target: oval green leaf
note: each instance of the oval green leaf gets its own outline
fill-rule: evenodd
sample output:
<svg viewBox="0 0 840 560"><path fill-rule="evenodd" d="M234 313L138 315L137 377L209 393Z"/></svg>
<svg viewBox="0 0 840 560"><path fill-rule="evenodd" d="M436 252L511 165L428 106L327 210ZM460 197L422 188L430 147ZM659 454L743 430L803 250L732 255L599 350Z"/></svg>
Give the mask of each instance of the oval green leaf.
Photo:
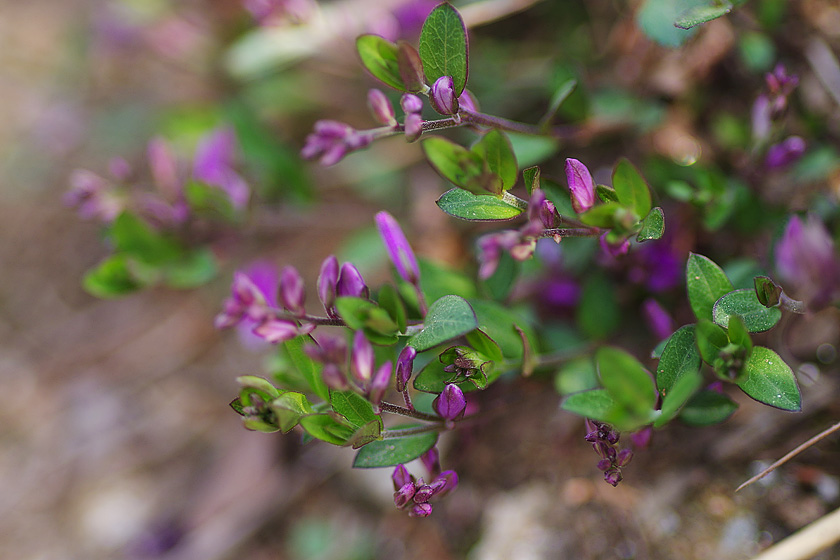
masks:
<svg viewBox="0 0 840 560"><path fill-rule="evenodd" d="M642 225L641 229L637 235L636 240L640 242L659 239L663 236L665 229L665 220L663 210L659 207L654 207L642 221Z"/></svg>
<svg viewBox="0 0 840 560"><path fill-rule="evenodd" d="M679 329L670 337L659 361L656 372L656 384L663 397L667 399L672 389L682 377L695 375L699 373L702 361L696 342L695 325L686 325Z"/></svg>
<svg viewBox="0 0 840 560"><path fill-rule="evenodd" d="M477 195L460 188L454 188L443 194L436 202L443 211L451 216L468 221L499 221L510 220L521 214L523 210L507 203L501 198L490 195Z"/></svg>
<svg viewBox="0 0 840 560"><path fill-rule="evenodd" d="M409 339L408 344L415 348L418 352L422 352L458 336L465 334L478 327L476 315L469 303L463 298L453 295L447 295L434 302L429 309L424 322L423 330Z"/></svg>
<svg viewBox="0 0 840 560"><path fill-rule="evenodd" d="M801 395L793 372L777 353L765 347L755 346L744 367L744 375L737 385L750 397L760 402L779 409L797 412L801 410Z"/></svg>
<svg viewBox="0 0 840 560"><path fill-rule="evenodd" d="M356 455L353 464L353 468L369 468L388 467L409 462L415 459L433 447L437 441L438 434L434 431L411 436L374 441L362 447ZM400 426L404 428L409 426Z"/></svg>
<svg viewBox="0 0 840 560"><path fill-rule="evenodd" d="M517 161L510 141L506 135L496 128L487 133L472 147L471 151L480 155L487 163L491 172L496 174L501 178L503 190L507 190L513 187L516 182L518 171Z"/></svg>
<svg viewBox="0 0 840 560"><path fill-rule="evenodd" d="M356 42L356 47L362 63L372 76L389 86L400 91L407 91L400 73L398 49L396 45L377 35L367 34L359 36Z"/></svg>
<svg viewBox="0 0 840 560"><path fill-rule="evenodd" d="M660 427L666 424L675 417L683 406L700 387L703 380L699 372L699 364L698 369L685 371L673 384L668 394L663 398L660 416L654 422L654 427Z"/></svg>
<svg viewBox="0 0 840 560"><path fill-rule="evenodd" d="M473 187L474 183L478 182L485 170L485 164L480 155L465 148L445 138L437 136L431 136L423 140L421 144L427 159L436 172L445 179L460 187L471 191L478 195L491 194L486 189Z"/></svg>
<svg viewBox="0 0 840 560"><path fill-rule="evenodd" d="M690 253L686 266L686 275L687 289L690 305L697 319L713 319L712 311L716 301L721 297L733 290L733 286L721 268L707 257L694 253Z"/></svg>
<svg viewBox="0 0 840 560"><path fill-rule="evenodd" d="M716 391L708 390L703 390L696 394L681 410L679 416L680 420L689 425L696 426L707 426L717 424L726 420L739 406L729 397Z"/></svg>
<svg viewBox="0 0 840 560"><path fill-rule="evenodd" d="M327 414L311 414L300 418L300 424L309 435L317 439L336 445L345 445L355 432L353 428Z"/></svg>
<svg viewBox="0 0 840 560"><path fill-rule="evenodd" d="M447 2L437 6L429 15L423 25L419 40L419 52L428 84L432 84L439 78L443 76L452 76L456 96L460 96L466 86L468 71L468 44L466 27L458 11Z"/></svg>
<svg viewBox="0 0 840 560"><path fill-rule="evenodd" d="M374 412L371 403L357 393L350 391L331 391L330 396L333 410L344 417L348 422L356 428L360 428L366 424L379 418Z"/></svg>
<svg viewBox="0 0 840 560"><path fill-rule="evenodd" d="M687 30L699 25L726 15L732 10L732 4L727 1L723 1L719 6L694 6L681 13L674 23L674 26L680 29Z"/></svg>
<svg viewBox="0 0 840 560"><path fill-rule="evenodd" d="M767 308L760 303L754 289L742 289L727 293L717 300L713 308L713 316L714 322L723 327L728 327L731 315L736 315L740 317L746 330L751 333L763 332L772 328L781 318L782 312L777 308Z"/></svg>
<svg viewBox="0 0 840 560"><path fill-rule="evenodd" d="M598 349L596 353L596 364L602 384L615 402L640 418L648 417L653 410L657 397L652 376L648 372L638 360L626 352L614 347L605 346Z"/></svg>
<svg viewBox="0 0 840 560"><path fill-rule="evenodd" d="M615 191L619 201L623 206L632 210L639 216L647 216L651 209L651 199L650 190L647 184L639 172L628 159L623 158L616 164L612 178L613 184L612 186Z"/></svg>
<svg viewBox="0 0 840 560"><path fill-rule="evenodd" d="M606 389L594 389L594 390L584 391L568 395L561 403L561 409L568 411L593 420L606 421L610 418L611 412L615 406L615 402Z"/></svg>

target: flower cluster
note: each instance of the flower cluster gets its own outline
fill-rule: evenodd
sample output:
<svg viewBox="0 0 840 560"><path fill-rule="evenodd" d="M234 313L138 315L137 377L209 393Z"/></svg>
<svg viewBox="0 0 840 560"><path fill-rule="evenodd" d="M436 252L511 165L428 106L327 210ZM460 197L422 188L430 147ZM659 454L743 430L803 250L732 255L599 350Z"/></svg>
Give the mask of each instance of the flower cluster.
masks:
<svg viewBox="0 0 840 560"><path fill-rule="evenodd" d="M421 456L421 461L430 473L431 483L426 483L423 478L417 478L409 473L405 465L399 464L393 472L392 477L394 488L394 502L397 507L408 511L410 517L426 517L432 514L432 502L442 498L456 489L458 482L458 475L453 469L441 472L437 449L433 448Z"/></svg>
<svg viewBox="0 0 840 560"><path fill-rule="evenodd" d="M587 433L585 439L592 444L595 451L601 457L596 468L604 472L604 480L615 487L623 479L622 468L627 466L632 459L633 453L631 449L627 448L619 450L617 445L620 438L619 432L607 424L586 418Z"/></svg>
<svg viewBox="0 0 840 560"><path fill-rule="evenodd" d="M798 77L794 75L788 75L783 65L779 64L771 73L767 73L765 77L767 90L756 98L752 111L752 126L754 140L761 145L771 141L773 134L773 125L781 121L788 107L788 99L798 83ZM769 169L775 169L785 167L799 159L804 154L806 147L805 140L798 136L791 136L773 144L767 149L765 156L765 166Z"/></svg>

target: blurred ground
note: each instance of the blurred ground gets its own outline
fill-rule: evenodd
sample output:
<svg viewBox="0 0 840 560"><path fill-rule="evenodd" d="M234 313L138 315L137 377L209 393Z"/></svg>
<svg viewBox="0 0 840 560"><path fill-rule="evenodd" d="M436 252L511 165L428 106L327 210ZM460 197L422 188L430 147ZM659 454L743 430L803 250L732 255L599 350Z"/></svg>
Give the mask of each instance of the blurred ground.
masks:
<svg viewBox="0 0 840 560"><path fill-rule="evenodd" d="M602 483L580 421L557 410L558 398L548 384L535 381L489 395L499 410L485 422L449 438L443 445L445 465L461 473L461 488L427 520L410 520L392 507L388 473L350 471L352 452L320 445L301 446L296 437L247 433L227 405L236 391L235 376L261 372L261 355L244 350L235 337L214 332L211 321L227 289L225 277L207 288L188 293L155 290L116 301L97 301L80 290L80 275L104 255L96 224L82 222L60 203L68 171L76 166L103 170L110 156L140 152L154 129L154 114L173 104L213 100L218 85L203 68L184 68L172 49L212 49L202 33L239 8L234 1L188 2L181 7L193 17L136 34L107 25L104 0L1 0L0 11L0 385L0 558L43 560L153 558L172 560L255 559L539 558L689 560L742 560L840 505L840 465L836 441L828 440L767 480L735 495L733 489L756 470L756 460L774 459L839 418L836 372L828 369L803 386L804 414L787 416L745 400L725 430L693 430L678 426L656 434L652 450L639 452L618 489ZM320 210L279 209L261 247L277 264L295 263L310 280L342 234L368 223L374 208L333 192ZM314 238L301 227L324 215L332 216L332 231ZM826 2L802 2L809 10L830 12ZM108 28L109 39L87 37L97 26ZM678 86L664 79L657 87L673 93ZM840 557L840 547L821 554L823 560ZM462 254L455 248L443 251L452 260Z"/></svg>

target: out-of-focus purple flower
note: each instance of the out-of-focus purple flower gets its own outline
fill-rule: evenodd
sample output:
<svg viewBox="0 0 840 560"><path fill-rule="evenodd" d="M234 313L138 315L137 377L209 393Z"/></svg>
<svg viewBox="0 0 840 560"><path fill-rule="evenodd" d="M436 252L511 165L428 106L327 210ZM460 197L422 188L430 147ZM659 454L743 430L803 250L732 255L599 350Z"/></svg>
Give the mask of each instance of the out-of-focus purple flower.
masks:
<svg viewBox="0 0 840 560"><path fill-rule="evenodd" d="M779 63L772 72L765 75L767 87L767 92L759 95L753 105L751 118L753 135L754 140L758 142L766 141L770 136L773 122L779 119L787 108L788 98L798 83L798 77L794 75L788 75L783 65Z"/></svg>
<svg viewBox="0 0 840 560"><path fill-rule="evenodd" d="M405 391L413 371L413 363L417 353L414 347L406 345L400 353L397 361L396 370L396 387L397 391L401 392Z"/></svg>
<svg viewBox="0 0 840 560"><path fill-rule="evenodd" d="M164 195L169 200L177 200L182 194L182 190L183 180L178 170L178 164L177 160L164 139L160 137L156 137L149 142L147 149L148 159L152 174L153 179L157 187Z"/></svg>
<svg viewBox="0 0 840 560"><path fill-rule="evenodd" d="M420 113L423 108L423 103L420 97L414 94L408 93L404 93L400 100L400 104L402 109L406 115L414 113Z"/></svg>
<svg viewBox="0 0 840 560"><path fill-rule="evenodd" d="M319 298L323 305L328 315L333 318L337 317L335 309L335 304L336 292L339 274L339 262L335 256L330 255L323 261L317 281L317 287Z"/></svg>
<svg viewBox="0 0 840 560"><path fill-rule="evenodd" d="M453 115L457 113L459 109L458 99L455 94L453 78L450 76L440 76L434 83L431 88L429 99L432 106L438 113L445 115Z"/></svg>
<svg viewBox="0 0 840 560"><path fill-rule="evenodd" d="M233 166L236 149L236 137L234 131L230 128L226 127L211 131L200 140L196 150L193 165L193 177L198 180L221 189L226 193L233 206L239 210L247 206L250 195L250 188L243 178L234 171Z"/></svg>
<svg viewBox="0 0 840 560"><path fill-rule="evenodd" d="M661 293L678 286L683 282L684 266L685 260L674 246L672 237L668 233L661 239L647 242L635 249L632 255L632 262L628 271L628 279L635 283L645 285L648 290L654 293Z"/></svg>
<svg viewBox="0 0 840 560"><path fill-rule="evenodd" d="M292 23L300 23L309 19L313 12L314 6L312 0L243 0L243 5L251 14L258 24L263 26L278 25L288 21Z"/></svg>
<svg viewBox="0 0 840 560"><path fill-rule="evenodd" d="M442 498L456 489L459 482L459 478L457 474L454 470L448 470L443 472L438 476L433 484L438 488L434 496ZM439 481L443 484L438 485Z"/></svg>
<svg viewBox="0 0 840 560"><path fill-rule="evenodd" d="M668 312L653 298L648 298L642 304L642 309L645 320L657 339L662 340L673 334L674 326L673 320Z"/></svg>
<svg viewBox="0 0 840 560"><path fill-rule="evenodd" d="M72 172L69 180L70 188L63 196L63 201L66 205L77 208L79 215L85 219L97 219L107 223L111 222L125 209L125 201L114 190L112 185L102 177L86 170L78 169Z"/></svg>
<svg viewBox="0 0 840 560"><path fill-rule="evenodd" d="M367 98L368 106L375 120L380 124L387 126L395 126L397 123L395 117L395 112L393 106L387 96L380 89L370 89Z"/></svg>
<svg viewBox="0 0 840 560"><path fill-rule="evenodd" d="M837 297L840 286L840 261L837 256L832 238L820 220L815 215L809 215L804 223L797 215L792 217L775 249L776 267L782 280L793 286L799 298L807 302L810 307L818 309L830 304Z"/></svg>
<svg viewBox="0 0 840 560"><path fill-rule="evenodd" d="M408 483L414 483L414 478L410 474L404 464L398 464L395 468L392 474L392 479L394 486L395 490L398 490Z"/></svg>
<svg viewBox="0 0 840 560"><path fill-rule="evenodd" d="M339 391L345 391L351 388L346 375L336 364L328 363L322 369L322 378L329 389Z"/></svg>
<svg viewBox="0 0 840 560"><path fill-rule="evenodd" d="M223 305L223 310L215 319L216 328L229 328L239 323L246 318L255 321L262 321L267 315L265 296L246 273L238 271L234 273L231 289L231 297L227 299Z"/></svg>
<svg viewBox="0 0 840 560"><path fill-rule="evenodd" d="M432 508L431 504L427 503L419 503L412 506L409 512L409 517L420 517L418 518L428 517L432 512Z"/></svg>
<svg viewBox="0 0 840 560"><path fill-rule="evenodd" d="M751 122L753 138L756 142L762 142L769 138L771 132L772 126L770 103L770 99L765 93L757 97L753 105L751 113Z"/></svg>
<svg viewBox="0 0 840 560"><path fill-rule="evenodd" d="M433 402L433 407L437 414L447 420L455 420L464 414L466 407L466 400L463 391L456 385L451 383L446 385L443 391Z"/></svg>
<svg viewBox="0 0 840 560"><path fill-rule="evenodd" d="M805 140L798 136L791 136L781 142L773 145L768 148L765 160L765 165L770 169L776 169L788 166L801 158L806 149L806 144Z"/></svg>
<svg viewBox="0 0 840 560"><path fill-rule="evenodd" d="M554 204L548 201L544 193L541 189L535 189L532 193L528 203L528 222L520 231L524 236L537 237L542 234L544 229L555 227L555 208Z"/></svg>
<svg viewBox="0 0 840 560"><path fill-rule="evenodd" d="M798 84L798 76L794 75L788 75L786 69L783 64L779 63L772 72L765 75L765 79L769 92L773 95L781 96L785 97L789 96Z"/></svg>
<svg viewBox="0 0 840 560"><path fill-rule="evenodd" d="M319 158L322 165L329 166L334 165L349 153L367 147L372 141L372 136L356 130L344 123L331 120L320 120L315 123L313 133L307 136L305 144L300 155L305 159L312 159Z"/></svg>
<svg viewBox="0 0 840 560"><path fill-rule="evenodd" d="M533 253L537 243L533 237L524 236L521 232L514 230L505 230L500 232L482 236L478 241L480 267L479 272L479 278L486 279L493 275L497 267L503 251L508 251L514 259L522 261L530 257Z"/></svg>
<svg viewBox="0 0 840 560"><path fill-rule="evenodd" d="M132 175L132 168L126 159L122 157L115 157L110 160L108 165L109 171L118 181L125 181Z"/></svg>
<svg viewBox="0 0 840 560"><path fill-rule="evenodd" d="M375 215L376 224L390 259L400 276L407 282L416 286L419 282L419 267L413 251L397 221L388 212L382 211Z"/></svg>
<svg viewBox="0 0 840 560"><path fill-rule="evenodd" d="M440 464L439 453L435 445L419 457L424 466L430 474L430 478L436 478L440 473Z"/></svg>
<svg viewBox="0 0 840 560"><path fill-rule="evenodd" d="M648 447L652 438L653 430L649 425L637 431L630 434L630 439L634 446L639 449L644 449Z"/></svg>
<svg viewBox="0 0 840 560"><path fill-rule="evenodd" d="M336 287L336 295L343 297L359 297L367 299L369 296L369 289L365 283L361 274L358 270L352 263L347 262L342 265Z"/></svg>
<svg viewBox="0 0 840 560"><path fill-rule="evenodd" d="M280 280L280 299L284 308L288 310L297 316L302 316L306 313L304 307L305 295L304 282L297 270L292 266L287 266L281 271Z"/></svg>
<svg viewBox="0 0 840 560"><path fill-rule="evenodd" d="M405 136L407 142L411 143L419 139L422 134L423 119L419 113L411 113L406 115L404 120Z"/></svg>
<svg viewBox="0 0 840 560"><path fill-rule="evenodd" d="M567 158L565 167L568 184L572 195L571 199L574 210L578 213L582 213L592 207L595 202L595 183L588 169L583 163L576 159Z"/></svg>
<svg viewBox="0 0 840 560"><path fill-rule="evenodd" d="M466 88L458 99L459 103L459 109L468 111L469 112L478 112L478 104L475 98Z"/></svg>
<svg viewBox="0 0 840 560"><path fill-rule="evenodd" d="M384 396L385 393L390 385L393 372L393 364L389 361L381 365L374 374L370 382L368 392L368 398L373 405L378 408L379 404Z"/></svg>
<svg viewBox="0 0 840 560"><path fill-rule="evenodd" d="M374 371L375 359L373 347L364 335L363 331L360 330L355 332L351 355L351 369L353 376L360 387L364 388L368 387Z"/></svg>
<svg viewBox="0 0 840 560"><path fill-rule="evenodd" d="M409 38L416 37L419 33L423 24L431 11L438 4L438 0L412 0L402 4L395 9L393 13L397 23L399 36Z"/></svg>
<svg viewBox="0 0 840 560"><path fill-rule="evenodd" d="M600 236L599 240L602 251L607 255L613 258L628 254L630 245L629 240L625 239L619 242L615 243L608 241L608 236L610 232L607 232Z"/></svg>
<svg viewBox="0 0 840 560"><path fill-rule="evenodd" d="M268 318L263 321L253 329L254 334L273 344L290 340L302 334L307 334L313 330L315 326L309 323L305 323L299 327L294 321L284 319Z"/></svg>

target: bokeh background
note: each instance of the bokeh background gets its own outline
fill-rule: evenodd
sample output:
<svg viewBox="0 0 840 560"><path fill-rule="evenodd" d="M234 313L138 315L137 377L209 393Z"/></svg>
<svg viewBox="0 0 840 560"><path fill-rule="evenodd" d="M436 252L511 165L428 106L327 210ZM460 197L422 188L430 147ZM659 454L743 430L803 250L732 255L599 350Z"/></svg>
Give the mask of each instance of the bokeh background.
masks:
<svg viewBox="0 0 840 560"><path fill-rule="evenodd" d="M236 395L238 374L265 375L272 365L264 352L212 327L234 269L257 258L297 266L311 287L322 259L335 252L355 260L373 281L387 272L370 240L373 214L384 206L402 217L420 254L456 266L471 267L475 231L447 218L433 205L442 183L421 161L421 150L396 137L327 170L298 160L297 153L316 118L333 118L368 128L365 93L374 84L354 59L353 38L364 31L417 33L389 14L407 2L350 0L322 1L322 15L295 26L280 22L261 30L238 0L0 0L0 466L0 557L33 560L148 558L195 560L229 559L349 560L414 558L744 559L840 505L840 455L836 440L826 441L764 481L735 495L738 483L840 417L835 353L840 331L837 313L820 314L794 325L786 343L802 369L803 414L784 414L740 397L740 411L724 426L699 430L676 426L656 434L652 448L638 454L618 489L604 484L578 418L561 412L551 380L531 380L489 396L505 402L504 413L441 443L445 466L461 473L461 486L428 520L412 520L394 508L386 471L352 471L352 451L315 444L302 446L298 437L247 432L227 403ZM832 0L755 0L730 16L706 25L678 50L657 45L637 25L640 2L589 0L582 2L487 1L464 6L464 16L471 25L471 87L489 112L536 123L556 84L573 75L581 84L560 117L580 128L575 141L565 147L535 145L535 158L558 153L544 165L558 173L567 154L608 167L619 154L638 161L658 158L675 167L710 161L743 178L747 189L782 213L836 203L840 185L838 87L830 66L840 44L840 7ZM146 142L161 134L187 155L203 131L231 120L236 123L256 206L247 225L214 248L223 266L218 279L194 291L152 289L111 302L84 293L79 279L107 253L98 224L80 219L61 202L73 168L104 172L110 159L119 155L144 170ZM780 174L765 174L748 158L749 111L767 72L781 59L800 77L793 131L807 137L813 161ZM770 239L749 237L736 227L676 242L763 259ZM694 224L694 215L676 212L676 223ZM838 547L819 558L840 558Z"/></svg>

